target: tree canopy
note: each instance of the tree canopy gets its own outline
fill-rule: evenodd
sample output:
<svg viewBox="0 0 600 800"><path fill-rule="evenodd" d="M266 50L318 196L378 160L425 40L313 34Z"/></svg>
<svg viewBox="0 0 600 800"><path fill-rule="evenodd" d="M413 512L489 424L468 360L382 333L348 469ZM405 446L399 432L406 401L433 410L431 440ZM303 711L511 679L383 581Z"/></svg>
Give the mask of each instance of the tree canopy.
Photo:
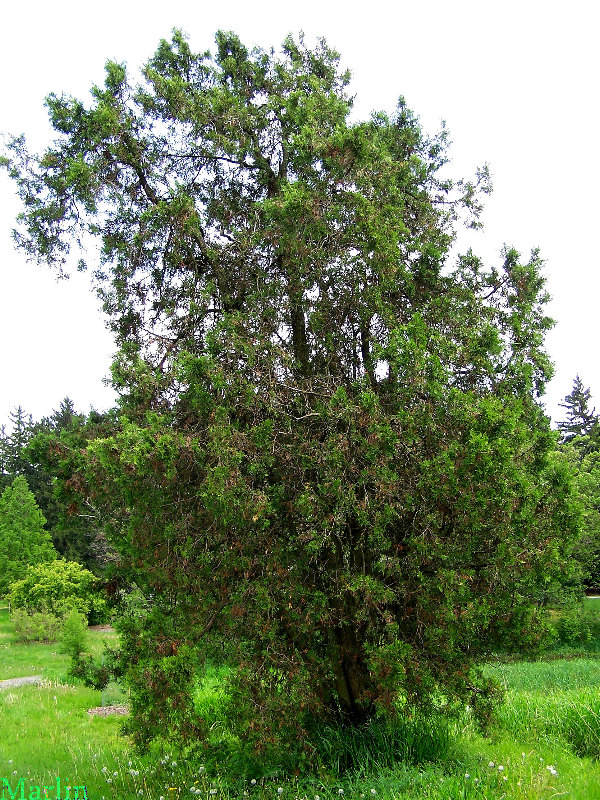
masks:
<svg viewBox="0 0 600 800"><path fill-rule="evenodd" d="M487 266L472 252L450 258L457 220L477 226L481 194L490 188L486 168L471 182L446 178L447 133L427 137L401 97L394 114L376 113L366 122L350 122L349 75L339 70L339 56L322 41L313 49L289 36L280 52L247 49L235 34L218 32L215 53L195 54L179 31L147 63L140 86L131 82L124 65L108 61L104 87L93 86L91 104L53 94L46 100L57 139L40 157L27 153L23 138L14 139L4 161L25 203L17 243L31 255L65 271L72 245L97 236L102 250L95 277L120 348L112 370L122 416L112 432L91 441L70 489L83 494L105 521L125 574L149 597L146 616L124 624L123 668L132 688L132 729L141 743L162 732L188 742L208 735L206 719L194 708L193 678L203 661L223 648L231 666L229 724L237 735L263 749L288 737L310 746L309 726L316 720L359 724L378 714L393 715L408 705L467 699L480 711L491 691L472 667L495 647L523 647L538 640L535 603L541 583L558 579L578 530L567 471L547 458L555 440L538 400L553 369L542 345L552 322L543 312L547 298L539 253L525 259L507 247L497 265Z"/></svg>

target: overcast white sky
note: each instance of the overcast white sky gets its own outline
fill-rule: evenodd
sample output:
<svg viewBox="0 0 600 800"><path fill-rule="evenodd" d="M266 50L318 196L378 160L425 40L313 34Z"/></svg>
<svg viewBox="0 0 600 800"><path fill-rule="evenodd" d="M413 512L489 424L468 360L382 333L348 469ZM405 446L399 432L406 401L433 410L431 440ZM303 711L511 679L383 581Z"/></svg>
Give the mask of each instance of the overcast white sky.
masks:
<svg viewBox="0 0 600 800"><path fill-rule="evenodd" d="M26 134L33 148L42 149L52 136L42 101L49 92L64 92L87 100L91 84L102 82L105 59L125 60L132 71L140 67L176 26L188 33L194 50L212 49L216 29L234 30L248 46L278 47L288 33L306 32L309 43L321 35L342 54L342 64L352 70L356 115L364 119L373 110L393 110L401 93L431 133L446 119L453 143L451 154L457 178L473 174L477 165L489 162L496 191L486 202L483 231L468 235L468 243L489 260L497 258L504 242L527 254L538 246L547 263L548 288L553 298L548 311L558 322L546 343L557 370L544 401L553 420L564 418L558 404L569 391L578 372L600 410L600 363L597 353L600 312L598 305L600 181L598 88L600 52L597 37L599 19L596 1L510 0L374 0L354 6L345 0L308 0L288 6L271 0L231 0L225 3L123 0L97 3L32 1L6 4L2 11L3 45L0 49L0 131ZM37 418L50 413L67 394L81 411L110 408L115 396L101 381L109 372L113 344L86 275L58 282L47 268L28 263L13 247L10 232L19 208L10 180L0 174L0 425L18 403Z"/></svg>

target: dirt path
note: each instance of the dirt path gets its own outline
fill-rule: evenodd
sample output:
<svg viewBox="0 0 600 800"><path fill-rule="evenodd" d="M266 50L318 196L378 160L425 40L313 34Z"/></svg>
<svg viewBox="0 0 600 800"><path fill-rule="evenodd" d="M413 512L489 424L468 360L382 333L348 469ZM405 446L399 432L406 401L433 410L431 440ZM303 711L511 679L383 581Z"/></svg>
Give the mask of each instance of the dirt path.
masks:
<svg viewBox="0 0 600 800"><path fill-rule="evenodd" d="M36 684L40 683L44 678L40 675L35 675L37 676L22 677L5 680L0 680L0 690L18 687L24 685L32 684Z"/></svg>

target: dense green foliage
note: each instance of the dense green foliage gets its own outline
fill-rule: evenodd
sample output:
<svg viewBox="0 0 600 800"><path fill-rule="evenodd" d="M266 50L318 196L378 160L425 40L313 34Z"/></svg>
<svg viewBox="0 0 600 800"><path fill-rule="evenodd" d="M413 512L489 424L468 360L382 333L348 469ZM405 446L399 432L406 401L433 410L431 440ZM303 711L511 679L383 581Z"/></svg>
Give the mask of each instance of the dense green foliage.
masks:
<svg viewBox="0 0 600 800"><path fill-rule="evenodd" d="M0 497L0 597L6 593L10 584L24 575L28 566L54 560L57 555L49 535L44 528L45 520L29 488L25 477L19 476L13 480L12 484L5 489Z"/></svg>
<svg viewBox="0 0 600 800"><path fill-rule="evenodd" d="M566 410L567 419L559 423L559 428L562 432L561 443L553 459L569 468L574 476L574 484L577 496L582 509L582 535L573 552L575 558L580 566L584 582L588 587L595 588L600 587L600 445L598 417L594 410L590 411L589 406L591 395L589 388L584 390L580 377L574 379L572 392L566 396L562 405Z"/></svg>
<svg viewBox="0 0 600 800"><path fill-rule="evenodd" d="M9 424L0 427L0 486L6 487L19 475L24 476L46 521L45 526L59 555L68 560L77 561L99 575L114 556L92 509L80 496L75 499L70 482L80 457L79 451L85 447L88 438L100 429L110 430L110 414L103 415L91 410L87 416L76 412L72 401L67 397L60 404L58 410L36 422L19 407L9 417Z"/></svg>
<svg viewBox="0 0 600 800"><path fill-rule="evenodd" d="M86 651L88 645L87 628L87 620L85 616L75 608L72 608L64 620L62 630L60 651L69 655L75 660L79 659L82 653Z"/></svg>
<svg viewBox="0 0 600 800"><path fill-rule="evenodd" d="M23 577L10 585L8 597L12 608L24 609L28 612L49 612L60 617L75 609L87 617L93 615L97 621L103 615L105 604L102 598L94 592L96 580L93 574L76 562L69 562L58 558L49 563L32 564L28 566Z"/></svg>
<svg viewBox="0 0 600 800"><path fill-rule="evenodd" d="M124 620L121 665L132 691L131 731L141 745L160 733L186 743L210 738L206 720L195 710L195 679L205 660L223 652L230 666L225 714L236 735L262 752L296 740L311 758L313 725L363 722L406 712L412 705L449 710L465 700L484 718L495 691L472 667L495 648L535 648L542 634L535 602L561 585L579 529L567 467L549 458L555 439L538 401L552 370L542 342L552 322L543 314L546 297L538 252L526 260L507 247L498 266L487 267L471 252L450 263L455 223L462 212L476 226L480 190L488 189L485 169L475 182L454 182L441 176L446 160L446 132L428 139L402 99L393 115L377 113L367 122L349 122L351 103L336 55L322 41L314 51L288 37L280 54L247 50L234 34L217 33L217 53L196 55L177 32L146 64L143 86L133 87L122 64L107 63L105 86L92 88L92 105L53 95L46 101L58 139L40 158L29 155L20 137L4 160L26 204L17 241L30 254L62 270L72 242L88 234L100 237L102 262L94 274L121 351L112 369L122 414L111 430L89 435L87 451L70 459L69 489L94 510L119 554L121 574L148 598L144 611Z"/></svg>
<svg viewBox="0 0 600 800"><path fill-rule="evenodd" d="M107 541L102 528L102 524L88 498L77 491L80 487L76 477L79 468L84 459L83 453L88 440L111 431L114 426L112 413L101 414L93 410L87 415L74 413L72 402L67 399L62 402L58 411L34 424L24 455L51 484L54 513L54 524L50 531L56 547L63 558L80 563L96 574L105 574L107 565L114 559L114 552Z"/></svg>

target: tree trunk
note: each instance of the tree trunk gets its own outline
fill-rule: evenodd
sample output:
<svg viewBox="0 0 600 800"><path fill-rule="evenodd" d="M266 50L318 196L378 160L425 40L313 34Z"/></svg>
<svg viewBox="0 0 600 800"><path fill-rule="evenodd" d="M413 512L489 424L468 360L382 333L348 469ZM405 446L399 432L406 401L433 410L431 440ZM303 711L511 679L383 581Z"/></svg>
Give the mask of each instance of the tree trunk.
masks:
<svg viewBox="0 0 600 800"><path fill-rule="evenodd" d="M371 676L367 667L362 646L355 630L348 626L343 628L337 628L331 633L333 667L335 676L337 697L343 720L352 725L359 725L368 721L373 716L372 687Z"/></svg>

